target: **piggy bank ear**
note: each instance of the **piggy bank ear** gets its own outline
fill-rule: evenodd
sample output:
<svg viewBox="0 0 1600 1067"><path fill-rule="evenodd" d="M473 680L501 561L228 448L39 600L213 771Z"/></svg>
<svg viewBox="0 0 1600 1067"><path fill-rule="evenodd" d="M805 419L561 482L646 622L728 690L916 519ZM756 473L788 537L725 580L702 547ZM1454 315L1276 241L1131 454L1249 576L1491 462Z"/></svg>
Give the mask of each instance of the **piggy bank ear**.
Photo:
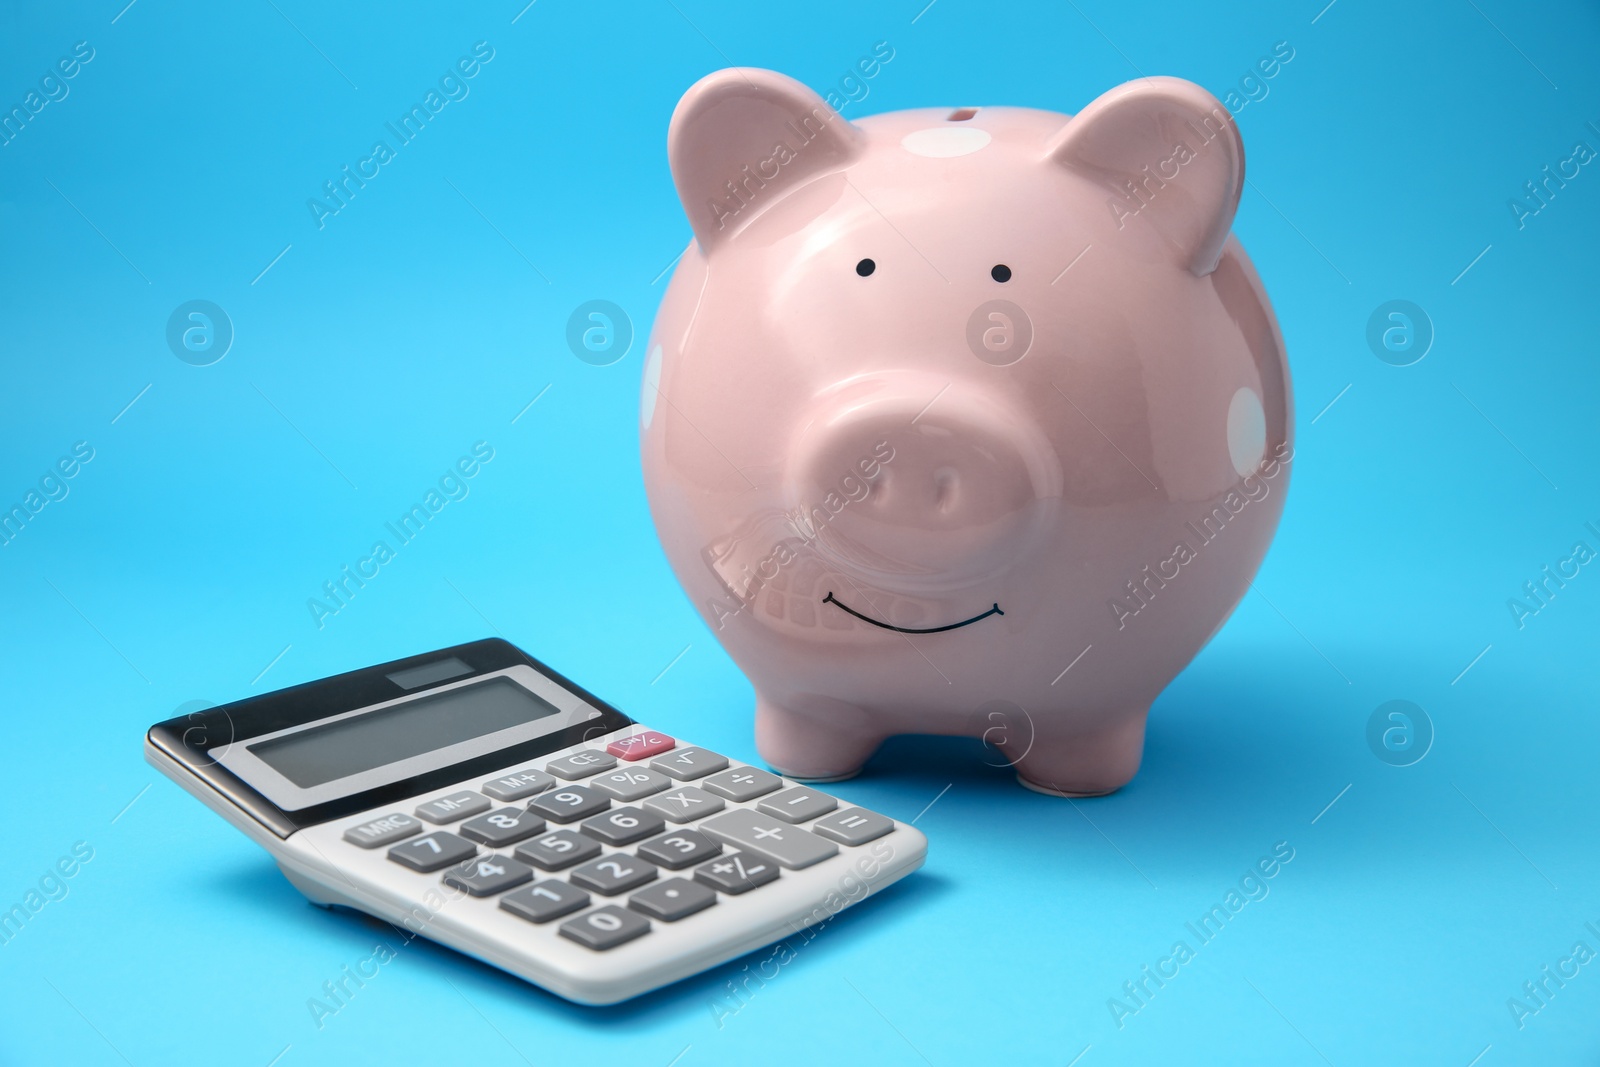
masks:
<svg viewBox="0 0 1600 1067"><path fill-rule="evenodd" d="M753 68L729 68L704 77L685 94L674 112L669 131L669 163L680 198L702 251L709 251L790 192L822 174L842 169L860 155L864 136L805 85L778 73Z"/></svg>
<svg viewBox="0 0 1600 1067"><path fill-rule="evenodd" d="M1121 227L1152 225L1174 249L1182 265L1200 277L1215 269L1228 235L1242 189L1244 174L1243 146L1230 112L1214 97L1196 84L1170 77L1151 77L1124 84L1104 94L1067 122L1048 147L1049 158L1102 186L1110 193L1109 209Z"/></svg>

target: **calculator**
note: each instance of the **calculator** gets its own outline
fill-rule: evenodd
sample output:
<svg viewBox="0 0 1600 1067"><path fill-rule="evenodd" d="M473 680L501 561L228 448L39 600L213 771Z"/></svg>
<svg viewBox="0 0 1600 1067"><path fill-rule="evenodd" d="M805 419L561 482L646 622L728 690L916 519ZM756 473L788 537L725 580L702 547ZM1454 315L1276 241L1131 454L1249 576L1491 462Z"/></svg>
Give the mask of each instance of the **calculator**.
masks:
<svg viewBox="0 0 1600 1067"><path fill-rule="evenodd" d="M922 866L927 840L916 828L766 770L643 726L507 642L491 638L336 676L160 722L147 731L148 761L267 850L291 884L317 905L352 907L489 963L575 1002L606 1005L637 996L775 942L829 918Z"/></svg>

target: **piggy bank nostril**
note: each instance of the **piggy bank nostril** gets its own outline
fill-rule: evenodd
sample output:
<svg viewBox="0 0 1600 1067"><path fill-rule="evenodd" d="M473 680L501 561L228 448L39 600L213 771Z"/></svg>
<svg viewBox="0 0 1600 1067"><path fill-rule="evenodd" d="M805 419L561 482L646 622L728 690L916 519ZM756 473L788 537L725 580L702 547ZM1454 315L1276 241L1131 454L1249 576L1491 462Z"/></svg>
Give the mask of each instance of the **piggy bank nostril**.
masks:
<svg viewBox="0 0 1600 1067"><path fill-rule="evenodd" d="M954 468L944 467L933 472L933 507L941 513L948 513L956 503L958 476Z"/></svg>

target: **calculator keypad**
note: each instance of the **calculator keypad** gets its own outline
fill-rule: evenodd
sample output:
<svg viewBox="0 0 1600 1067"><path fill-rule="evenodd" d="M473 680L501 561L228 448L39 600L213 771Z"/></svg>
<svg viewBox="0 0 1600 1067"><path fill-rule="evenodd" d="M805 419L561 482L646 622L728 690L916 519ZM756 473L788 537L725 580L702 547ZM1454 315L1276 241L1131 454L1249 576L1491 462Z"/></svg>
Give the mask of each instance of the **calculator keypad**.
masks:
<svg viewBox="0 0 1600 1067"><path fill-rule="evenodd" d="M396 812L345 828L343 840L366 850L388 845L387 858L419 873L438 874L444 884L477 898L498 897L498 908L534 924L556 923L560 936L600 953L650 933L653 920L673 924L716 906L719 893L734 897L780 880L780 869L801 870L894 831L893 820L858 807L840 809L837 798L701 748L680 746L667 735L645 730L614 741L604 749L589 748L483 782L479 792L466 788L419 803L414 816ZM493 807L491 797L500 802L527 800L526 806ZM455 828L429 830L421 820ZM515 853L480 852L479 845Z"/></svg>
<svg viewBox="0 0 1600 1067"><path fill-rule="evenodd" d="M515 887L531 880L533 876L532 868L520 862L500 855L492 854L470 860L447 871L443 878L445 884L463 890L472 896L479 897L490 896Z"/></svg>
<svg viewBox="0 0 1600 1067"><path fill-rule="evenodd" d="M526 839L544 830L546 825L544 820L530 810L511 807L506 807L464 822L458 829L462 836L494 848L506 847Z"/></svg>
<svg viewBox="0 0 1600 1067"><path fill-rule="evenodd" d="M489 799L481 794L470 790L463 790L417 805L416 815L434 824L444 825L487 811L491 805Z"/></svg>
<svg viewBox="0 0 1600 1067"><path fill-rule="evenodd" d="M618 846L625 845L660 832L666 826L660 815L634 807L615 808L586 820L580 826L587 835L609 844Z"/></svg>
<svg viewBox="0 0 1600 1067"><path fill-rule="evenodd" d="M447 831L436 831L396 845L388 851L388 858L418 872L429 873L460 862L477 854L477 848L473 843Z"/></svg>
<svg viewBox="0 0 1600 1067"><path fill-rule="evenodd" d="M570 873L569 878L575 885L610 897L645 884L657 877L657 868L649 861L622 853L617 853L597 859L576 868Z"/></svg>
<svg viewBox="0 0 1600 1067"><path fill-rule="evenodd" d="M529 803L529 809L553 822L564 824L578 821L606 810L610 805L610 798L583 786L568 785L543 793Z"/></svg>
<svg viewBox="0 0 1600 1067"><path fill-rule="evenodd" d="M518 859L548 871L557 871L599 856L602 850L600 842L575 831L564 829L536 838L517 847L514 854Z"/></svg>

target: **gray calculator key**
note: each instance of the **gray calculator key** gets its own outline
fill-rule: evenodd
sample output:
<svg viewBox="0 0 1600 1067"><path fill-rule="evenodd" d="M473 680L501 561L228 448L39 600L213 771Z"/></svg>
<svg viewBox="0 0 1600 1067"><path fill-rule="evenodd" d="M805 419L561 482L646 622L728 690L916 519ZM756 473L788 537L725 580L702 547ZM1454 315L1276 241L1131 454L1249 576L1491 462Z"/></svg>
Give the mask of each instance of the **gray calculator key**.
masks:
<svg viewBox="0 0 1600 1067"><path fill-rule="evenodd" d="M598 775L587 783L588 787L607 793L619 801L632 802L659 792L672 784L672 780L659 773L641 766L626 766Z"/></svg>
<svg viewBox="0 0 1600 1067"><path fill-rule="evenodd" d="M672 878L647 887L629 898L629 907L656 919L669 922L674 922L708 908L716 903L716 893L704 885L682 878Z"/></svg>
<svg viewBox="0 0 1600 1067"><path fill-rule="evenodd" d="M553 760L546 764L546 770L552 774L569 781L587 777L600 771L607 770L617 765L617 759L608 753L598 750L585 750L572 755Z"/></svg>
<svg viewBox="0 0 1600 1067"><path fill-rule="evenodd" d="M801 869L830 858L838 853L838 847L795 825L749 809L738 809L712 817L699 825L700 831L725 843L770 859L789 869Z"/></svg>
<svg viewBox="0 0 1600 1067"><path fill-rule="evenodd" d="M696 779L724 769L730 764L726 757L702 748L691 747L676 749L652 760L651 767L675 779L684 781Z"/></svg>
<svg viewBox="0 0 1600 1067"><path fill-rule="evenodd" d="M711 792L736 802L744 802L774 791L783 785L783 780L779 776L757 768L746 766L739 766L714 774L701 782L701 786Z"/></svg>
<svg viewBox="0 0 1600 1067"><path fill-rule="evenodd" d="M734 852L702 864L694 872L695 880L734 896L774 881L779 877L778 865L772 861L763 857L745 853Z"/></svg>
<svg viewBox="0 0 1600 1067"><path fill-rule="evenodd" d="M674 870L678 870L717 855L722 851L722 845L693 830L681 829L669 831L639 845L637 851L639 855L663 867Z"/></svg>
<svg viewBox="0 0 1600 1067"><path fill-rule="evenodd" d="M813 832L848 846L857 846L884 836L894 829L894 822L885 816L859 808L848 808L822 818L810 827Z"/></svg>
<svg viewBox="0 0 1600 1067"><path fill-rule="evenodd" d="M465 891L470 895L477 897L490 896L532 880L533 870L529 866L501 855L489 854L468 861L447 871L442 879L446 884Z"/></svg>
<svg viewBox="0 0 1600 1067"><path fill-rule="evenodd" d="M638 914L614 905L609 905L567 921L558 929L561 935L597 951L603 951L632 940L650 931L650 922Z"/></svg>
<svg viewBox="0 0 1600 1067"><path fill-rule="evenodd" d="M555 785L556 779L540 770L529 768L484 782L481 787L483 792L500 801L512 801L519 800L543 791Z"/></svg>
<svg viewBox="0 0 1600 1067"><path fill-rule="evenodd" d="M606 810L610 805L610 798L583 786L566 785L543 793L529 803L529 809L557 823L571 823Z"/></svg>
<svg viewBox="0 0 1600 1067"><path fill-rule="evenodd" d="M633 807L615 808L586 820L581 824L581 828L587 835L612 845L625 845L660 832L666 826L658 814Z"/></svg>
<svg viewBox="0 0 1600 1067"><path fill-rule="evenodd" d="M422 823L413 817L402 813L395 813L347 828L342 837L346 841L368 849L392 843L421 832Z"/></svg>
<svg viewBox="0 0 1600 1067"><path fill-rule="evenodd" d="M447 831L435 831L394 846L387 853L389 859L420 872L431 872L460 862L477 854L477 848L473 843Z"/></svg>
<svg viewBox="0 0 1600 1067"><path fill-rule="evenodd" d="M608 896L613 896L641 886L657 877L657 868L649 861L622 853L616 853L589 862L571 871L568 876L572 883L586 889Z"/></svg>
<svg viewBox="0 0 1600 1067"><path fill-rule="evenodd" d="M677 823L688 822L722 810L725 806L725 800L696 787L680 786L647 800L644 806Z"/></svg>
<svg viewBox="0 0 1600 1067"><path fill-rule="evenodd" d="M491 803L488 798L474 791L463 790L419 805L415 810L416 815L432 823L439 824L446 824L478 814L489 809Z"/></svg>
<svg viewBox="0 0 1600 1067"><path fill-rule="evenodd" d="M514 853L516 858L548 871L557 871L597 857L602 852L601 843L573 830L563 829L541 836L518 846Z"/></svg>
<svg viewBox="0 0 1600 1067"><path fill-rule="evenodd" d="M590 899L589 894L559 879L547 879L503 896L499 903L500 908L535 923L543 923L564 916L588 906Z"/></svg>
<svg viewBox="0 0 1600 1067"><path fill-rule="evenodd" d="M765 798L756 805L758 810L792 823L801 823L834 810L838 805L837 799L829 795L807 787L794 787Z"/></svg>
<svg viewBox="0 0 1600 1067"><path fill-rule="evenodd" d="M545 821L532 811L514 807L506 807L464 822L458 829L462 836L494 848L509 846L543 831L546 825Z"/></svg>

